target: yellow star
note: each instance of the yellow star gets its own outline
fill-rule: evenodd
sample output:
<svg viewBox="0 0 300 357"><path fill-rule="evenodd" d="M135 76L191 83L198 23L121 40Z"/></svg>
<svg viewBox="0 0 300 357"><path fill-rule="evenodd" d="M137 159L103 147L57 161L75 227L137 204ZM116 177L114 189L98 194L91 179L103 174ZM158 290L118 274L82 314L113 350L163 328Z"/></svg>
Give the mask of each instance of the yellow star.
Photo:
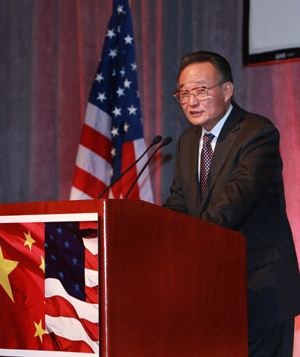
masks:
<svg viewBox="0 0 300 357"><path fill-rule="evenodd" d="M41 265L39 267L45 274L45 261L42 255L41 258Z"/></svg>
<svg viewBox="0 0 300 357"><path fill-rule="evenodd" d="M2 252L1 245L0 248L0 284L6 292L13 302L14 302L14 300L8 275L15 269L19 262L6 259L4 259Z"/></svg>
<svg viewBox="0 0 300 357"><path fill-rule="evenodd" d="M28 245L31 252L32 247L32 244L36 242L35 241L31 236L31 234L29 230L27 235L24 231L24 233L26 240L24 244L24 246Z"/></svg>
<svg viewBox="0 0 300 357"><path fill-rule="evenodd" d="M44 329L42 327L42 321L41 319L38 325L35 321L34 324L36 328L36 332L34 336L35 337L39 337L41 341L42 344L43 342L43 334L45 334L46 333Z"/></svg>

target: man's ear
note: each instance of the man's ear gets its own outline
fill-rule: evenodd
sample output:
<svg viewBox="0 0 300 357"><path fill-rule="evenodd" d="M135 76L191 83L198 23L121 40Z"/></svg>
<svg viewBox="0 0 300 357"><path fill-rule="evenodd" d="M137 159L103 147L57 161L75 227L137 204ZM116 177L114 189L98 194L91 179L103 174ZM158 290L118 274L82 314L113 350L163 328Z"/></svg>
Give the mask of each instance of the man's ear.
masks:
<svg viewBox="0 0 300 357"><path fill-rule="evenodd" d="M233 83L228 81L223 84L223 88L225 97L225 102L227 102L233 95Z"/></svg>

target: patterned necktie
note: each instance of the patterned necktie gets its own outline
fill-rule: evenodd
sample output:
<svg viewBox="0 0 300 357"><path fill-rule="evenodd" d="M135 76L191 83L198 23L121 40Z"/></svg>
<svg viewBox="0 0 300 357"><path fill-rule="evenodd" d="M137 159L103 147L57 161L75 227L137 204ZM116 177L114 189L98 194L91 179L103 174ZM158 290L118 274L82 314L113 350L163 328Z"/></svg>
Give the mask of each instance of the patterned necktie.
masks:
<svg viewBox="0 0 300 357"><path fill-rule="evenodd" d="M211 145L211 141L213 140L214 136L213 134L204 134L203 139L203 144L201 154L201 165L200 170L201 168L200 175L200 185L202 196L203 196L206 183L209 171L212 158L213 154L213 151Z"/></svg>

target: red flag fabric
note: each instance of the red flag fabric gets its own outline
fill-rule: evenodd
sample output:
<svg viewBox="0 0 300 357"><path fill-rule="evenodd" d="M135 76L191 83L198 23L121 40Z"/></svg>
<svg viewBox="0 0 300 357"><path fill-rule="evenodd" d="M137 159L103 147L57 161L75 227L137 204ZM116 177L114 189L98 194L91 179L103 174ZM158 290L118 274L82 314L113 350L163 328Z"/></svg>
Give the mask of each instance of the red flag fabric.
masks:
<svg viewBox="0 0 300 357"><path fill-rule="evenodd" d="M45 328L44 279L43 265L44 255L44 227L42 223L24 224L8 224L0 224L0 281L1 317L0 348L15 349L15 348L36 350L42 349L43 343L43 329Z"/></svg>

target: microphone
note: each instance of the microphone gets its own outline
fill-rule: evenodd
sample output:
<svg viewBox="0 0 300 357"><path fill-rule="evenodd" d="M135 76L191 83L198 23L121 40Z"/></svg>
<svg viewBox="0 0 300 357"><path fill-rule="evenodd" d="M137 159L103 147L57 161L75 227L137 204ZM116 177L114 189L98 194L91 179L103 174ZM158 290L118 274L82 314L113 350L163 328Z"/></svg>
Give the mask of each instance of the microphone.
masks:
<svg viewBox="0 0 300 357"><path fill-rule="evenodd" d="M153 146L157 144L162 140L162 136L160 135L158 135L154 137L151 144L150 145L138 159L132 164L116 179L108 186L106 187L104 191L100 192L102 193L95 199L100 199L113 185L117 182L133 167L137 164L150 149Z"/></svg>
<svg viewBox="0 0 300 357"><path fill-rule="evenodd" d="M172 139L170 136L167 136L163 141L154 151L141 170L132 184L129 189L124 199L128 199L127 198L131 191L134 186L146 168L150 162L157 152L159 150L164 146L165 146L171 143Z"/></svg>

